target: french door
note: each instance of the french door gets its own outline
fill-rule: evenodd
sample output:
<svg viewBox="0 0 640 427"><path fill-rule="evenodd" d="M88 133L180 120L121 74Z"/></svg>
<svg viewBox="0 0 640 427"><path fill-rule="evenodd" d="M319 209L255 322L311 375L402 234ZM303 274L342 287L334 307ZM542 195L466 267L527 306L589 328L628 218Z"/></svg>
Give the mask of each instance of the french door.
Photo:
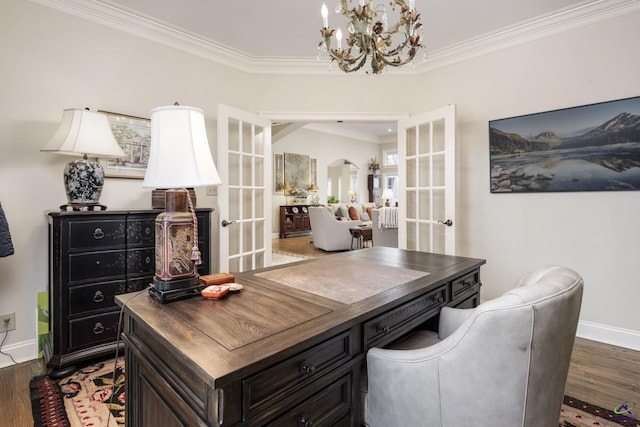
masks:
<svg viewBox="0 0 640 427"><path fill-rule="evenodd" d="M225 105L219 105L217 126L218 168L222 182L218 188L219 232L219 271L237 273L265 267L271 265L271 225L272 221L271 174L271 121Z"/></svg>
<svg viewBox="0 0 640 427"><path fill-rule="evenodd" d="M455 140L455 104L398 121L398 148L400 181L399 196L399 247L412 250L447 254L451 255L455 254Z"/></svg>

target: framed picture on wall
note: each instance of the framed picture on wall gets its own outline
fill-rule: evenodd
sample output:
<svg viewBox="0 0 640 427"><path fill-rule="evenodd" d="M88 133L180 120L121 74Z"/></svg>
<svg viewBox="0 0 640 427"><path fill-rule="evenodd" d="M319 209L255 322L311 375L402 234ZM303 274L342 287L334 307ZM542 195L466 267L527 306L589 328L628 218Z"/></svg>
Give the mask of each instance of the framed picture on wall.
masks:
<svg viewBox="0 0 640 427"><path fill-rule="evenodd" d="M640 190L640 97L636 97L490 121L489 128L491 193L505 193Z"/></svg>
<svg viewBox="0 0 640 427"><path fill-rule="evenodd" d="M302 195L306 196L310 187L310 157L306 155L290 153L285 153L284 156L285 163L284 176L284 183L289 186L288 195L300 196Z"/></svg>
<svg viewBox="0 0 640 427"><path fill-rule="evenodd" d="M150 119L132 116L105 111L98 111L108 116L107 117L115 138L118 143L126 154L127 158L115 159L98 159L105 172L105 177L110 177L143 179L144 177L149 157L151 137L150 132Z"/></svg>
<svg viewBox="0 0 640 427"><path fill-rule="evenodd" d="M284 154L275 153L274 156L274 162L273 166L274 176L274 193L283 193L284 189Z"/></svg>

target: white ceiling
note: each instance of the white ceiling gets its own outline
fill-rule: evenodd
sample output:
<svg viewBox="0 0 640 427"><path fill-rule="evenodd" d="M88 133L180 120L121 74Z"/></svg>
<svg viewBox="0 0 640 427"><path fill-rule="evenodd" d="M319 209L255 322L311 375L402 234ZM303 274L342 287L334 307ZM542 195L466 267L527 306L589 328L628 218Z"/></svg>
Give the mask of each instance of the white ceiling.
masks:
<svg viewBox="0 0 640 427"><path fill-rule="evenodd" d="M220 44L254 58L316 58L322 21L320 10L323 0L182 0L111 0L110 3L116 4ZM592 1L558 0L416 0L415 5L421 16L427 53L439 51L451 46L542 17L549 16ZM329 20L330 27L345 26L343 17L333 12L336 0L325 0L330 11ZM375 0L376 4L387 4L388 0Z"/></svg>
<svg viewBox="0 0 640 427"><path fill-rule="evenodd" d="M30 0L41 4L193 53L248 72L290 74L342 73L337 70L329 71L329 59L316 60L322 22L320 11L322 0L154 0ZM408 67L388 71L395 73L414 73L424 71L604 19L640 9L640 0L415 0L415 5L420 14L424 32L423 43L427 59L419 62L413 70ZM381 143L389 140L389 126L395 136L395 123L337 123L324 130ZM342 16L333 12L337 0L325 0L330 11L329 22L331 27L346 26ZM389 0L374 0L374 4L388 4Z"/></svg>

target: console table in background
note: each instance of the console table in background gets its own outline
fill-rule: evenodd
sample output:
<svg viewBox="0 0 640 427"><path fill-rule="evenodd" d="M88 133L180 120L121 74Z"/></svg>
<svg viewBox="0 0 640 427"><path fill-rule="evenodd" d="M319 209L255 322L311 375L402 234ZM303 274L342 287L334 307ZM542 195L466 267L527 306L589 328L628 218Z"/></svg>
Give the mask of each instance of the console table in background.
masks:
<svg viewBox="0 0 640 427"><path fill-rule="evenodd" d="M155 219L160 210L137 210L115 211L48 212L49 248L49 312L50 316L49 333L44 342L45 361L54 377L63 376L79 362L111 354L115 351L119 312L114 300L115 295L143 289L151 283L155 270ZM209 274L210 215L211 209L197 209L199 246L203 262L199 267L199 274Z"/></svg>
<svg viewBox="0 0 640 427"><path fill-rule="evenodd" d="M236 281L245 287L241 293L229 294L220 300L208 300L198 297L161 305L144 293L117 296L116 300L126 311L123 338L126 344L127 390L127 426L136 426L358 426L360 422L359 383L367 349L388 344L419 326L437 327L438 314L443 306L474 307L480 300L480 268L484 260L409 251L384 247L374 247L235 275ZM357 284L359 275L368 282Z"/></svg>
<svg viewBox="0 0 640 427"><path fill-rule="evenodd" d="M282 205L280 208L280 229L279 238L285 238L291 236L299 236L311 234L311 227L308 212L309 205Z"/></svg>

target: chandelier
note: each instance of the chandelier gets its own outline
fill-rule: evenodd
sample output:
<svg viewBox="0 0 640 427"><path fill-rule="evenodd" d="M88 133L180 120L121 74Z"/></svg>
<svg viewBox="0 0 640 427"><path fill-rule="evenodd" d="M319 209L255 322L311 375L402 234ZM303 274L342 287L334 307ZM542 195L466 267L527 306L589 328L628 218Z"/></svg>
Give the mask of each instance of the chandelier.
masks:
<svg viewBox="0 0 640 427"><path fill-rule="evenodd" d="M343 34L341 29L333 30L328 23L328 10L326 4L322 4L321 13L323 20L323 27L320 31L324 39L318 44L319 56L326 51L330 55L331 61L335 61L341 70L347 73L356 71L362 68L370 57L370 69L367 73L379 74L388 66L399 67L412 61L420 47L421 31L420 14L414 9L414 0L393 0L389 1L392 13L399 14L398 22L389 26L386 7L381 4L374 6L373 0L358 0L358 5L350 8L351 4L354 0L339 0L334 11L346 17L348 21L347 30L348 34L345 40L346 45L343 50ZM336 48L332 48L332 37L335 31Z"/></svg>

